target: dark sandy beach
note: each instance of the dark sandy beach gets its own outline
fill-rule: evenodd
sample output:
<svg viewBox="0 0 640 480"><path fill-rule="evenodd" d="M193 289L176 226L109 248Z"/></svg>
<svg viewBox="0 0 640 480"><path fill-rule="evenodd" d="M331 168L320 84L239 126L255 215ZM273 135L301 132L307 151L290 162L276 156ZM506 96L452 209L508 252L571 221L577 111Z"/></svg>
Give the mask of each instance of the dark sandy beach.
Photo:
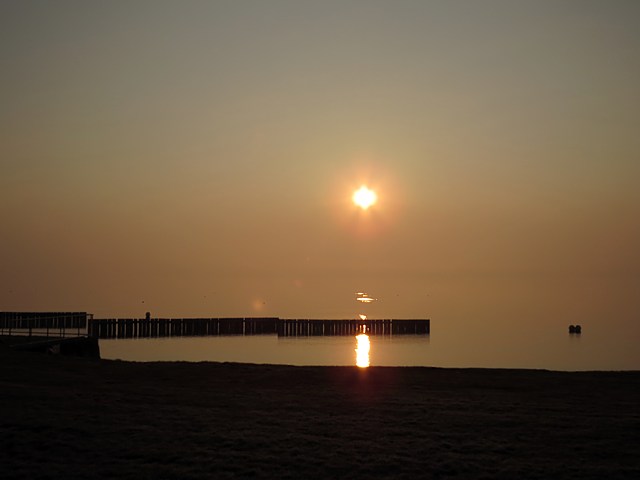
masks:
<svg viewBox="0 0 640 480"><path fill-rule="evenodd" d="M640 372L593 372L569 373L544 371L413 368L298 367L205 363L131 363L14 352L0 346L0 478L54 478L292 478L573 478L577 479L640 478Z"/></svg>

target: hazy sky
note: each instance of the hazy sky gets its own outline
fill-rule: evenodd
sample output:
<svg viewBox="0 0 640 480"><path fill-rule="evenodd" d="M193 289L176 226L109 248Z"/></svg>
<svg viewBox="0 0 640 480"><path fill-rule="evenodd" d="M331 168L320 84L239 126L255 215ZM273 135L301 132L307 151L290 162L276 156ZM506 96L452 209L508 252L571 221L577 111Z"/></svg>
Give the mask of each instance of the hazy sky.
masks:
<svg viewBox="0 0 640 480"><path fill-rule="evenodd" d="M0 2L0 310L86 310L98 316L210 316L352 317L363 310L352 293L363 290L380 300L363 308L372 316L431 318L434 322L614 322L639 335L640 285L640 2L636 1L107 1L19 1ZM379 202L367 212L356 211L349 197L363 182L378 190Z"/></svg>

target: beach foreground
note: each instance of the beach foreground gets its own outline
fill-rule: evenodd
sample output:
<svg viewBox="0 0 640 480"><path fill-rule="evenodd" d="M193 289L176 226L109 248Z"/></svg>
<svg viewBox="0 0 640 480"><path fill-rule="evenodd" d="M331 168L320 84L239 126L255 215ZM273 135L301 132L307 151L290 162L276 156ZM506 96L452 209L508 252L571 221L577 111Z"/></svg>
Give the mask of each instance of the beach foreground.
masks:
<svg viewBox="0 0 640 480"><path fill-rule="evenodd" d="M0 458L3 478L289 478L640 478L640 372L589 372L569 373L548 371L415 368L298 367L209 363L134 363L53 356L0 349Z"/></svg>

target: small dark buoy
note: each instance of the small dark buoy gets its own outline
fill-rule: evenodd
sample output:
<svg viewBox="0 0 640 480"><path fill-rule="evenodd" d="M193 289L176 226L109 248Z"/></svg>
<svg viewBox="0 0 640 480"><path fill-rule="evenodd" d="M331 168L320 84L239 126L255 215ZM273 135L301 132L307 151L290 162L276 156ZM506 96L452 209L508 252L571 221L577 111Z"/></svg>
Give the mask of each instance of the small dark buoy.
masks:
<svg viewBox="0 0 640 480"><path fill-rule="evenodd" d="M569 327L569 333L571 334L576 333L576 327L577 326L571 325Z"/></svg>

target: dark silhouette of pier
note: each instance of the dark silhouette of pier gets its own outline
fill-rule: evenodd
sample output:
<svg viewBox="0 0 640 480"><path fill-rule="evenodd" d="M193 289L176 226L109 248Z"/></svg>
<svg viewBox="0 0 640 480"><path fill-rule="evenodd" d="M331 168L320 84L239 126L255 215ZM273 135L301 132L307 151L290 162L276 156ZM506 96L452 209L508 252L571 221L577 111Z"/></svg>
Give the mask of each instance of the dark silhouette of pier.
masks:
<svg viewBox="0 0 640 480"><path fill-rule="evenodd" d="M430 320L426 319L373 319L359 320L353 319L333 320L311 319L283 319L278 321L277 328L278 336L294 337L299 336L349 336L364 332L368 335L398 335L407 334L412 335L421 334L425 335L430 333Z"/></svg>
<svg viewBox="0 0 640 480"><path fill-rule="evenodd" d="M86 312L0 312L0 335L38 335L63 337L70 336L80 336L85 335L88 327L88 322L92 319L93 315Z"/></svg>
<svg viewBox="0 0 640 480"><path fill-rule="evenodd" d="M144 318L120 318L94 319L92 314L84 312L0 312L0 334L54 337L77 336L86 336L104 339L119 339L235 335L277 335L282 337L333 336L349 336L364 333L371 335L428 335L430 331L430 319L281 319L277 317L182 318L152 318L148 312Z"/></svg>
<svg viewBox="0 0 640 480"><path fill-rule="evenodd" d="M83 312L0 312L0 341L11 349L54 354L100 358L98 339L87 336L88 325L93 316L89 313Z"/></svg>
<svg viewBox="0 0 640 480"><path fill-rule="evenodd" d="M430 319L370 319L364 320L346 319L342 320L308 319L282 319L275 317L197 318L152 318L148 317L139 319L130 318L124 319L92 319L88 325L88 335L105 339L159 338L166 337L236 335L277 335L283 337L326 336L355 335L359 333L365 333L369 335L426 335L430 333Z"/></svg>

